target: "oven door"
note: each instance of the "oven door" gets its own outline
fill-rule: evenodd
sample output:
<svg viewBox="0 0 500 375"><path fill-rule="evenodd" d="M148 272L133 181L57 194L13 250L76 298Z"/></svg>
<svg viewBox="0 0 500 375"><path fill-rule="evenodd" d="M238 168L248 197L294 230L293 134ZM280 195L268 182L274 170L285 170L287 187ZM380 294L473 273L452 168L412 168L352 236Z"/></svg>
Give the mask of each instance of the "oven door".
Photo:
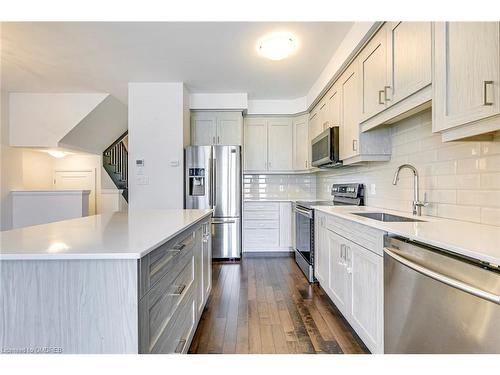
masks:
<svg viewBox="0 0 500 375"><path fill-rule="evenodd" d="M302 256L306 260L308 264L312 265L312 253L311 255L312 247L313 225L313 216L312 211L296 206L295 209L296 233L296 249Z"/></svg>

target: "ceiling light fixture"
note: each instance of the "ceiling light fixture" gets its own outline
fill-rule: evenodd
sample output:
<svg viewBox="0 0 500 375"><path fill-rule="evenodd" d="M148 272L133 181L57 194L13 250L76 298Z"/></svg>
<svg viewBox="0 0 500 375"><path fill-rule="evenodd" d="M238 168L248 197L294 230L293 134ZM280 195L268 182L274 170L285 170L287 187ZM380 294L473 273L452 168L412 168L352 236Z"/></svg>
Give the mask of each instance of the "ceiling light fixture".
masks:
<svg viewBox="0 0 500 375"><path fill-rule="evenodd" d="M47 153L53 157L58 158L62 158L66 156L66 153L62 151L56 150L48 150Z"/></svg>
<svg viewBox="0 0 500 375"><path fill-rule="evenodd" d="M278 61L283 59L289 56L296 51L297 47L297 43L292 33L286 32L276 32L264 36L258 41L257 46L257 50L258 54L274 61Z"/></svg>

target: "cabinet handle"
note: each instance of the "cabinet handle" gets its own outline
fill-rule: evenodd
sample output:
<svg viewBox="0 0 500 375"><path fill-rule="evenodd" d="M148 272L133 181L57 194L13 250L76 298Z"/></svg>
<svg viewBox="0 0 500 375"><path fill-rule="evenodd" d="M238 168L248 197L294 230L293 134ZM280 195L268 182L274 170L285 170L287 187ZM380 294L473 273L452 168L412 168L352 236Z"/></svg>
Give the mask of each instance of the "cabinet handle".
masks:
<svg viewBox="0 0 500 375"><path fill-rule="evenodd" d="M184 349L184 347L186 343L186 339L181 339L178 344L175 350L175 353L178 354L182 353Z"/></svg>
<svg viewBox="0 0 500 375"><path fill-rule="evenodd" d="M215 136L213 136L213 144L217 143L215 141Z"/></svg>
<svg viewBox="0 0 500 375"><path fill-rule="evenodd" d="M220 136L217 136L217 144L220 144Z"/></svg>
<svg viewBox="0 0 500 375"><path fill-rule="evenodd" d="M175 295L182 295L183 292L186 287L185 283L184 285L179 286L175 289L174 293L171 294Z"/></svg>
<svg viewBox="0 0 500 375"><path fill-rule="evenodd" d="M391 86L385 86L384 89L384 94L385 102L390 101L390 99L389 99L387 90L391 88Z"/></svg>
<svg viewBox="0 0 500 375"><path fill-rule="evenodd" d="M494 86L493 85L494 82L490 80L491 81L484 81L483 84L483 105L488 106L495 104L492 102L494 101L488 101L488 85Z"/></svg>
<svg viewBox="0 0 500 375"><path fill-rule="evenodd" d="M357 140L353 139L352 143L352 147L353 151L357 151Z"/></svg>
<svg viewBox="0 0 500 375"><path fill-rule="evenodd" d="M174 246L168 251L175 252L179 252L183 249L185 248L186 244L178 244Z"/></svg>
<svg viewBox="0 0 500 375"><path fill-rule="evenodd" d="M383 101L382 96L383 93L384 95L385 91L383 90L379 90L378 94L379 93L378 97L379 103L379 104L384 105L385 103L385 98Z"/></svg>
<svg viewBox="0 0 500 375"><path fill-rule="evenodd" d="M340 255L341 259L345 260L345 245L343 244L341 244L341 253ZM343 264L344 264L344 262L340 262Z"/></svg>

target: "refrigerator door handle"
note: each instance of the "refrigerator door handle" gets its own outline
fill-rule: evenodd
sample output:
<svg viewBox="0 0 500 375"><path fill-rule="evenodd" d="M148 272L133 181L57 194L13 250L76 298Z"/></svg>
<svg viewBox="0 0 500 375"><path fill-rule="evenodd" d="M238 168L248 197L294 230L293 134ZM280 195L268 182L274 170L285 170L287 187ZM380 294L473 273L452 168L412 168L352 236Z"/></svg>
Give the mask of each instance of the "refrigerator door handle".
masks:
<svg viewBox="0 0 500 375"><path fill-rule="evenodd" d="M216 160L214 157L212 160L212 185L213 183L212 192L212 206L215 207L216 205L216 189L217 185L216 178Z"/></svg>

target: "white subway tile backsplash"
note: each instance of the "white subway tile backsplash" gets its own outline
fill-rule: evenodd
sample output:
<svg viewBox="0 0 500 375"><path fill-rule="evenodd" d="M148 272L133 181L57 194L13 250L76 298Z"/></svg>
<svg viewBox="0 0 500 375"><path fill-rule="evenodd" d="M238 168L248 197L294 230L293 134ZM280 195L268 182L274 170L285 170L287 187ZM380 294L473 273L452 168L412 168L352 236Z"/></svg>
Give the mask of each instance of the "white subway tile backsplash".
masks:
<svg viewBox="0 0 500 375"><path fill-rule="evenodd" d="M458 220L476 222L480 222L481 216L481 208L477 206L462 206L458 205L438 204L438 216L445 218L453 219Z"/></svg>
<svg viewBox="0 0 500 375"><path fill-rule="evenodd" d="M316 195L316 176L312 174L288 175L255 175L245 174L243 177L243 193L244 199L314 199Z"/></svg>
<svg viewBox="0 0 500 375"><path fill-rule="evenodd" d="M500 209L498 208L490 208L485 207L481 208L481 223L491 225L500 226Z"/></svg>
<svg viewBox="0 0 500 375"><path fill-rule="evenodd" d="M393 125L391 129L393 150L390 162L372 163L352 168L343 168L317 173L316 192L318 198L325 199L330 197L330 187L332 183L355 182L364 183L367 187L366 204L371 206L411 212L413 196L413 180L409 171L404 171L397 186L392 186L392 178L397 166L407 162L416 166L420 173L421 200L425 191L431 204L423 209L423 214L500 226L500 132L490 141L471 141L442 143L440 134L432 132L431 111L429 110ZM370 184L375 184L375 194L370 193Z"/></svg>
<svg viewBox="0 0 500 375"><path fill-rule="evenodd" d="M480 188L483 189L500 189L500 173L487 173L485 174L481 174L480 179Z"/></svg>

